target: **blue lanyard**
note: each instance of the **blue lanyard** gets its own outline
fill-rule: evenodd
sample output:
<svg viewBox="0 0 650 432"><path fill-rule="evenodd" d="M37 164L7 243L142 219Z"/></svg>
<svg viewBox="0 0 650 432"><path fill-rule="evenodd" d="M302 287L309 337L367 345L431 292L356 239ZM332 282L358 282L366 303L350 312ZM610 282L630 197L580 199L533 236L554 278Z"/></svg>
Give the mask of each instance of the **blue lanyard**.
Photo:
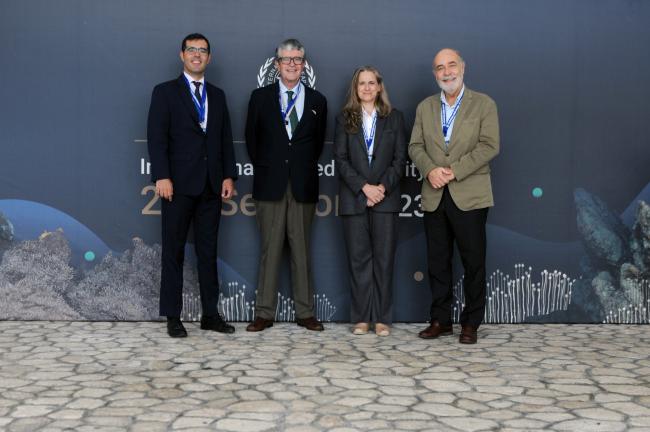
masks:
<svg viewBox="0 0 650 432"><path fill-rule="evenodd" d="M372 126L371 130L369 134L366 133L365 123L362 118L362 127L364 138L367 147L369 162L372 157L370 150L372 146L375 137L377 117L377 113L375 110L373 113Z"/></svg>
<svg viewBox="0 0 650 432"><path fill-rule="evenodd" d="M301 89L302 88L301 83L298 83L297 90L295 96L290 100L288 102L286 111L282 110L283 103L282 100L282 92L280 92L280 104L281 112L283 120L286 124L286 116L288 115L298 99Z"/></svg>
<svg viewBox="0 0 650 432"><path fill-rule="evenodd" d="M200 102L195 96L189 81L184 75L184 77L190 91L191 96L194 104L198 112L199 119L199 123L203 123L205 120L205 104L207 99L206 86L204 82Z"/></svg>
<svg viewBox="0 0 650 432"><path fill-rule="evenodd" d="M456 104L449 119L447 119L446 114L446 106L445 102L441 101L442 115L442 126L444 138L447 142L447 133L451 124L452 124L457 114L461 104L464 93Z"/></svg>

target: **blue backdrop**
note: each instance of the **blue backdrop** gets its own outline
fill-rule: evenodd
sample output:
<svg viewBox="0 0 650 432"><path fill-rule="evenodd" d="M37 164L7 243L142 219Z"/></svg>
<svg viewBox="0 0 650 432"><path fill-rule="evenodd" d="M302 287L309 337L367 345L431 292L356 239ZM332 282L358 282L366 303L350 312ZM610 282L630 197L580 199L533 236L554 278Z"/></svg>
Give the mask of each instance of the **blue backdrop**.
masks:
<svg viewBox="0 0 650 432"><path fill-rule="evenodd" d="M467 63L465 80L468 87L489 94L498 104L502 135L501 154L492 162L495 202L488 219L488 322L648 322L650 313L650 210L638 202L649 200L650 72L650 3L639 0L567 1L338 1L116 1L111 2L24 0L0 4L0 38L4 43L0 94L0 319L157 319L160 226L159 205L147 176L146 118L152 86L179 75L182 66L178 54L183 36L198 30L211 40L213 56L206 78L226 91L241 172L236 199L225 205L220 232L219 270L222 281L222 309L229 320L251 319L257 273L258 238L251 198L252 178L244 143L244 125L249 94L264 79L265 65L280 40L295 36L304 43L312 70L311 83L328 98L330 113L327 144L321 159L321 199L313 236L313 260L319 318L347 321L349 289L340 221L336 215L337 182L332 161L333 116L339 111L354 68L372 63L382 71L393 104L404 112L410 127L418 101L437 91L431 72L431 59L441 47L459 48ZM429 295L417 171L409 164L405 176L395 279L395 320L424 321L428 316ZM186 270L185 319L198 317L196 277L191 265ZM278 320L292 316L285 270ZM462 269L457 265L457 288L462 287Z"/></svg>

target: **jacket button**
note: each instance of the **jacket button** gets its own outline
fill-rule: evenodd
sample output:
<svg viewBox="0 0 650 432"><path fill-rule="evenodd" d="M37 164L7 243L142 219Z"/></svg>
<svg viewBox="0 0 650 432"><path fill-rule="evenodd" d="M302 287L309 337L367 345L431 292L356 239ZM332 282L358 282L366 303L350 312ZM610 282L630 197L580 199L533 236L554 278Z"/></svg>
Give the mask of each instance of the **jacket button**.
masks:
<svg viewBox="0 0 650 432"><path fill-rule="evenodd" d="M208 160L207 156L204 156L204 160L208 161L206 160Z"/></svg>
<svg viewBox="0 0 650 432"><path fill-rule="evenodd" d="M287 144L290 146L293 144L290 142Z"/></svg>
<svg viewBox="0 0 650 432"><path fill-rule="evenodd" d="M286 160L285 159L285 163L288 163L290 161Z"/></svg>

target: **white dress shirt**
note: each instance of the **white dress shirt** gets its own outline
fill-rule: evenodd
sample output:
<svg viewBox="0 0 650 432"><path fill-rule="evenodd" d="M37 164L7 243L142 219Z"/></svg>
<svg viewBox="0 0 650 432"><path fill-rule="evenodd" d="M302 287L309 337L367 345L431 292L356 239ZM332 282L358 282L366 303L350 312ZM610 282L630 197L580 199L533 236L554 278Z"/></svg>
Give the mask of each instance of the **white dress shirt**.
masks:
<svg viewBox="0 0 650 432"><path fill-rule="evenodd" d="M457 105L461 102L464 92L465 87L464 84L455 101L454 105L449 105L446 99L444 91L441 91L440 97L442 102L445 106L445 112L441 111L441 126L451 117L453 112ZM447 133L445 137L445 144L448 146L451 140L452 133L455 120L458 114L457 113L449 125ZM445 113L447 118L445 120Z"/></svg>
<svg viewBox="0 0 650 432"><path fill-rule="evenodd" d="M200 100L196 100L194 93L196 90L196 85L192 82L196 81L201 83L199 90L201 95L205 86L205 81L204 77L198 80L192 77L184 71L183 73L190 84L191 90L191 95L197 104L200 104ZM206 90L205 114L204 121L200 125L204 132L205 132L207 128L208 110L208 105L207 88Z"/></svg>
<svg viewBox="0 0 650 432"><path fill-rule="evenodd" d="M297 98L291 110L295 110L299 121L302 117L304 111L305 93L304 85L300 82L290 91L294 91L293 98ZM285 112L289 102L287 93L288 89L280 79L279 82L281 101L281 107L283 112ZM291 126L289 120L290 113L287 111L285 118L285 127L290 140L292 137Z"/></svg>

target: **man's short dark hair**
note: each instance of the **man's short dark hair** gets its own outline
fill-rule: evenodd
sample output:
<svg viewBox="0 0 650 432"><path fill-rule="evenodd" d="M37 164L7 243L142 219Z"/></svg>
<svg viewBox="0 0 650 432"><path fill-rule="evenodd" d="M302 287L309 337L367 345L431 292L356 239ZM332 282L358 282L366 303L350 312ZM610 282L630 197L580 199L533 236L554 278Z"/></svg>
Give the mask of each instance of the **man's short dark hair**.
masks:
<svg viewBox="0 0 650 432"><path fill-rule="evenodd" d="M193 33L188 35L183 39L181 48L183 53L185 50L187 41L194 40L204 40L207 44L208 53L210 53L210 43L208 39L203 35L199 33Z"/></svg>

